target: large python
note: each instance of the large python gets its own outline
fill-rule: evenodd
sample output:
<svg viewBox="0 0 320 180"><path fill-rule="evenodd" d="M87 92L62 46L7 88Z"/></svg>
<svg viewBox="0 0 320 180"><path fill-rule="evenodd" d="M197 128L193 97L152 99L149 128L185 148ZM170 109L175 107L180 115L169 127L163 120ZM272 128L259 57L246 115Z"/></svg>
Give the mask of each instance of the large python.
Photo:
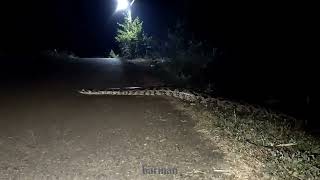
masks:
<svg viewBox="0 0 320 180"><path fill-rule="evenodd" d="M198 103L207 107L217 107L223 110L234 112L232 113L244 114L256 117L257 118L280 118L289 120L293 120L292 118L284 114L271 112L267 109L260 106L244 103L235 102L216 97L212 97L206 94L197 92L193 90L180 89L176 89L164 87L158 88L152 88L130 87L124 88L111 88L102 90L83 89L77 92L86 95L97 95L104 96L102 95L111 96L167 96L175 98L192 103Z"/></svg>
<svg viewBox="0 0 320 180"><path fill-rule="evenodd" d="M168 96L180 99L185 101L192 102L198 102L202 104L206 104L210 102L217 100L209 97L194 91L186 90L175 89L165 88L151 88L131 87L127 87L125 88L111 88L104 90L83 90L79 91L79 93L87 95L103 95L124 96Z"/></svg>

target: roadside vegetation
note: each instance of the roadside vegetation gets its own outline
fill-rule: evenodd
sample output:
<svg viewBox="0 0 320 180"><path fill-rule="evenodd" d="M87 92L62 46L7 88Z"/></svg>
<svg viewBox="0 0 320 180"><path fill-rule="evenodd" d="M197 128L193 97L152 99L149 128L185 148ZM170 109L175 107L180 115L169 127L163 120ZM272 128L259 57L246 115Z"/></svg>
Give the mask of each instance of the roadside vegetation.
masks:
<svg viewBox="0 0 320 180"><path fill-rule="evenodd" d="M42 52L43 55L48 56L53 58L62 59L73 59L78 57L71 51L64 50L52 49L54 50L49 50Z"/></svg>
<svg viewBox="0 0 320 180"><path fill-rule="evenodd" d="M285 115L269 111L262 108L257 108L247 104L242 104L220 99L217 99L217 103L205 108L201 105L195 105L176 103L177 107L185 112L196 121L195 130L202 135L201 137L215 144L225 155L225 159L230 165L232 169L221 170L219 171L237 179L319 179L320 175L320 144L318 139L305 133L304 131L295 128L295 119Z"/></svg>
<svg viewBox="0 0 320 180"><path fill-rule="evenodd" d="M216 104L206 108L200 105L192 106L189 104L180 107L190 114L193 118L198 120L197 124L195 128L202 136L220 147L220 148L226 155L226 159L233 165L234 169L225 173L230 173L238 179L320 179L320 141L315 137L308 134L302 129L304 121L298 120L289 116L261 107L256 107L248 104L219 99ZM189 35L185 30L185 24L180 22L174 27L168 31L168 35L166 40L158 40L153 37L144 34L142 21L137 17L132 23L126 18L123 24L119 24L118 33L115 40L119 43L120 51L120 56L132 62L150 67L155 75L163 80L169 85L196 89L209 94L216 91L214 79L208 75L210 71L218 70L219 67L212 66L223 59L223 49L219 48L212 48L203 41L198 40ZM119 57L112 50L109 56L114 57Z"/></svg>

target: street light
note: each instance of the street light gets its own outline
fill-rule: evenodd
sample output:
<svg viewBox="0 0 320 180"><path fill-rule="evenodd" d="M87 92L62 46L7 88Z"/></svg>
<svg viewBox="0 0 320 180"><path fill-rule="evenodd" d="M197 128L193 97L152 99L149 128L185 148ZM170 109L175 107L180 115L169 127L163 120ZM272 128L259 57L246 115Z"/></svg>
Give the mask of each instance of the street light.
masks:
<svg viewBox="0 0 320 180"><path fill-rule="evenodd" d="M129 0L116 0L118 1L118 5L116 11L120 11L127 10L128 9L130 5L128 1Z"/></svg>
<svg viewBox="0 0 320 180"><path fill-rule="evenodd" d="M129 20L131 23L132 19L131 12L131 7L135 1L135 0L132 1L131 3L127 0L117 0L118 3L116 11L127 11Z"/></svg>

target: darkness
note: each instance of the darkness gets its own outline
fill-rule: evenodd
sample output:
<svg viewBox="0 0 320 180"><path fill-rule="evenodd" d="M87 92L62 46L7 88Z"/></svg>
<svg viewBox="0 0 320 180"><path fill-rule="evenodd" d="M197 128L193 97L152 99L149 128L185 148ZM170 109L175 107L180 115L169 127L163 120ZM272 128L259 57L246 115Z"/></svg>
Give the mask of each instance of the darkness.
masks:
<svg viewBox="0 0 320 180"><path fill-rule="evenodd" d="M242 3L244 2L225 4L221 1L165 0L137 0L133 10L134 16L139 16L144 22L146 33L159 38L166 38L168 28L172 27L178 19L186 19L188 31L198 39L204 40L213 47L219 47L225 51L222 60L218 63L220 68L209 75L215 76L225 92L236 96L240 94L248 99L253 99L271 94L285 99L291 104L303 104L303 108L296 105L292 113L305 116L308 108L304 103L307 96L311 97L311 104L314 96L311 91L316 82L311 66L312 54L315 48L311 41L314 41L315 23L314 19L315 15L311 7L292 3ZM75 1L67 0L46 0L42 1L12 1L8 3L1 2L1 17L0 50L7 52L34 52L55 48L72 51L76 54L83 57L101 56L115 46L114 36L116 31L116 23L122 19L122 14L114 14L116 0L92 0L88 1L80 0Z"/></svg>
<svg viewBox="0 0 320 180"><path fill-rule="evenodd" d="M311 38L309 29L310 30L313 23L313 16L312 11L306 12L302 5L298 4L247 4L243 3L235 4L224 4L219 1L201 1L201 2L189 0L184 1L174 0L149 1L145 0L140 0L135 3L133 11L133 16L139 16L144 22L146 32L156 37L165 37L168 29L179 19L183 19L187 21L189 31L200 39L208 41L215 47L240 48L256 48L262 51L266 48L265 52L271 53L270 49L281 50L292 50L293 47L297 48L306 47L302 43ZM77 1L73 0L49 0L45 1L21 1L1 2L1 44L2 48L25 48L37 50L51 48L68 48L84 55L98 55L106 49L111 49L114 45L114 36L116 29L116 23L122 19L121 13L115 13L116 0L103 0L87 1L81 0Z"/></svg>
<svg viewBox="0 0 320 180"><path fill-rule="evenodd" d="M49 1L31 1L11 2L8 4L1 5L1 18L2 23L1 34L1 47L7 49L36 50L34 51L53 48L66 49L73 51L78 55L83 56L100 56L115 46L114 36L116 31L117 23L123 17L121 13L115 13L116 4L116 0L74 1L51 0ZM153 35L161 37L165 36L169 25L174 23L177 17L175 10L176 4L169 1L149 2L145 0L136 1L133 11L133 16L138 16L144 21L146 32ZM164 8L166 13L164 14Z"/></svg>

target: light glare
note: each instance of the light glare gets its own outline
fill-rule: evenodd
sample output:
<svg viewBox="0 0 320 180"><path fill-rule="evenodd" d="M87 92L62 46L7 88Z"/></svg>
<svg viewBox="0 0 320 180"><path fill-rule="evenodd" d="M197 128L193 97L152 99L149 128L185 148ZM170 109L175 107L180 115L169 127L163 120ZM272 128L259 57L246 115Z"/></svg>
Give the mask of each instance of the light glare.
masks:
<svg viewBox="0 0 320 180"><path fill-rule="evenodd" d="M128 9L130 5L128 1L129 0L116 0L118 1L118 5L116 11L120 11Z"/></svg>

